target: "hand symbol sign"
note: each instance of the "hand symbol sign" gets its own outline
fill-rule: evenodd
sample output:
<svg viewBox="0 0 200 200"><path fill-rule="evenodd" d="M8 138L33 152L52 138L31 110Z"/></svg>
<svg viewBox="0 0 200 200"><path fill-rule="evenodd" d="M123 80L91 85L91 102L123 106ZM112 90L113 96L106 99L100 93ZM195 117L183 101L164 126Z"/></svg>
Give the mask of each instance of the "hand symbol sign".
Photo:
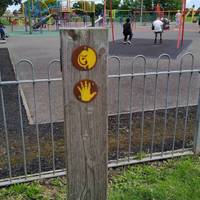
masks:
<svg viewBox="0 0 200 200"><path fill-rule="evenodd" d="M84 102L89 102L96 97L97 93L97 89L96 85L93 81L87 80L83 80L81 81L77 84L75 88L77 88L78 92L79 90L80 96L79 94L79 99Z"/></svg>

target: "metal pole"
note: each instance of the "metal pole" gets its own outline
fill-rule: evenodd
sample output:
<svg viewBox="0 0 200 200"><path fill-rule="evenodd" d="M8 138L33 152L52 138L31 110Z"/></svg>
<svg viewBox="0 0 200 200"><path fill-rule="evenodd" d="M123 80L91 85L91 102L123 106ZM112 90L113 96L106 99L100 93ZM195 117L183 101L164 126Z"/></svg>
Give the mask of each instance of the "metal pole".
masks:
<svg viewBox="0 0 200 200"><path fill-rule="evenodd" d="M182 30L181 41L181 45L183 48L184 40L184 35L185 23L185 19L186 5L186 0L184 0L183 5L183 14L182 19L183 17L182 26Z"/></svg>
<svg viewBox="0 0 200 200"><path fill-rule="evenodd" d="M28 10L29 24L29 34L32 34L32 19L31 6L31 0L28 0Z"/></svg>
<svg viewBox="0 0 200 200"><path fill-rule="evenodd" d="M112 41L114 42L115 41L114 32L114 27L113 18L112 13L113 15L112 8L112 0L110 0L110 20L112 32Z"/></svg>
<svg viewBox="0 0 200 200"><path fill-rule="evenodd" d="M107 26L106 25L106 0L104 0L104 7L103 20L103 27Z"/></svg>
<svg viewBox="0 0 200 200"><path fill-rule="evenodd" d="M143 0L141 0L141 10L140 21L142 24L143 20Z"/></svg>
<svg viewBox="0 0 200 200"><path fill-rule="evenodd" d="M195 154L199 154L200 152L200 89L199 92L198 104L197 117L197 125L196 134L194 140L194 150Z"/></svg>

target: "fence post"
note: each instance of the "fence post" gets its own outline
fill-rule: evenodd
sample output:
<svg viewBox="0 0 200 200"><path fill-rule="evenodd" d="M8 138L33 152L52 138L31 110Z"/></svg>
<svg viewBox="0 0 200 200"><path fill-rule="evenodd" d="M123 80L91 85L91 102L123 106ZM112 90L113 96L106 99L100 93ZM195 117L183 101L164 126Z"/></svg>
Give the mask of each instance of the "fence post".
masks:
<svg viewBox="0 0 200 200"><path fill-rule="evenodd" d="M198 102L197 117L197 126L194 142L194 150L195 154L200 154L200 89L199 92Z"/></svg>
<svg viewBox="0 0 200 200"><path fill-rule="evenodd" d="M61 60L63 80L64 96L65 143L66 157L65 155L66 162L68 186L68 200L107 200L107 90L107 65L108 43L108 30L104 28L70 29L60 29L61 43Z"/></svg>

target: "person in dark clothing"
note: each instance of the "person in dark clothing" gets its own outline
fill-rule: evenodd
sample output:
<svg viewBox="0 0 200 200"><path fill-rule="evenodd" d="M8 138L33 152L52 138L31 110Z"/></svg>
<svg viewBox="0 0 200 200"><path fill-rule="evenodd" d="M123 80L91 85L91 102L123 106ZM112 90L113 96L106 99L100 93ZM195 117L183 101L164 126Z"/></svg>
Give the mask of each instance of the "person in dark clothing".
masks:
<svg viewBox="0 0 200 200"><path fill-rule="evenodd" d="M198 20L199 30L199 34L200 32L200 14L199 12Z"/></svg>
<svg viewBox="0 0 200 200"><path fill-rule="evenodd" d="M128 37L128 44L131 44L131 40L133 35L132 32L131 23L130 22L130 18L128 18L127 17L126 22L123 26L123 30L124 40L124 44L126 44L127 43L127 39Z"/></svg>
<svg viewBox="0 0 200 200"><path fill-rule="evenodd" d="M4 40L5 40L5 33L4 28L5 28L3 24L1 22L0 24L0 31L1 39Z"/></svg>

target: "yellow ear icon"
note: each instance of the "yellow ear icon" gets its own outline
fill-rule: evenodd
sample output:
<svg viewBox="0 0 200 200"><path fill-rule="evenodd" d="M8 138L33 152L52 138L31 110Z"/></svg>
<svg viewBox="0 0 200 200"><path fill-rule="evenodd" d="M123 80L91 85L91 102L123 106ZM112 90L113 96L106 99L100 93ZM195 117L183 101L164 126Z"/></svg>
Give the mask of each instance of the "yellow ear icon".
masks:
<svg viewBox="0 0 200 200"><path fill-rule="evenodd" d="M88 47L87 49L82 50L78 56L77 61L78 65L82 68L86 70L88 69L89 70L93 68L95 66L96 62L96 54L93 49L92 49Z"/></svg>

